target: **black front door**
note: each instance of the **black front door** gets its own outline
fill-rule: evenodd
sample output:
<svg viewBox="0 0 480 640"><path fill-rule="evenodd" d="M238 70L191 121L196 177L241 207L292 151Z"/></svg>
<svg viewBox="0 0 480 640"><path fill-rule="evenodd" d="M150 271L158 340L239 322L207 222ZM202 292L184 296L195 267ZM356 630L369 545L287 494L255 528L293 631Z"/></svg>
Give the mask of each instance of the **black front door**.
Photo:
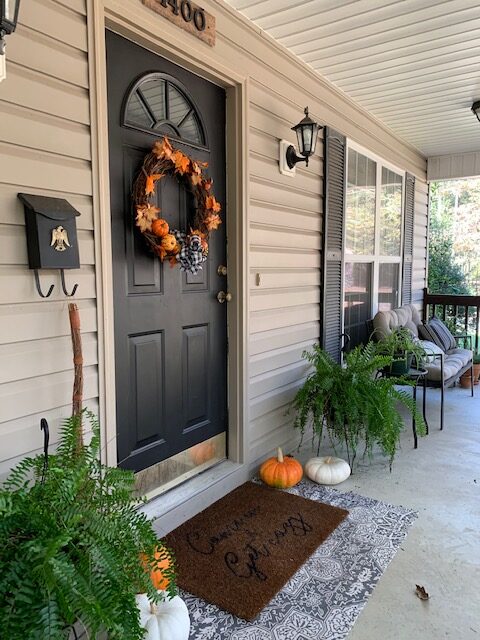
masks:
<svg viewBox="0 0 480 640"><path fill-rule="evenodd" d="M226 378L227 339L226 306L217 301L217 293L227 288L226 277L217 268L226 263L225 184L225 90L107 30L107 50L111 205L114 301L118 457L120 466L139 471L168 458L227 429ZM208 260L197 275L186 274L153 256L135 225L131 194L133 182L145 155L165 134L172 144L196 160L208 162L207 172L214 179L214 194L222 205L222 225L210 237ZM186 229L192 214L192 197L175 178L167 177L156 183L156 204L172 228Z"/></svg>

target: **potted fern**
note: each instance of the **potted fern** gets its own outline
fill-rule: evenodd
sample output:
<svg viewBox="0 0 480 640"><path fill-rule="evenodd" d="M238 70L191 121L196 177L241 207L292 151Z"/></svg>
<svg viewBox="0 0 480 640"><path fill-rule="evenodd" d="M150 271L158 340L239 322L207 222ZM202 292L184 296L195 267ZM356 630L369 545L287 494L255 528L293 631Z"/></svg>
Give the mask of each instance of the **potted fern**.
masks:
<svg viewBox="0 0 480 640"><path fill-rule="evenodd" d="M406 374L412 366L412 362L419 368L425 359L425 350L406 327L397 327L388 334L382 333L375 344L375 350L378 354L391 357L392 361L388 366L389 373L395 376L400 376ZM376 331L374 331L371 337L376 337Z"/></svg>
<svg viewBox="0 0 480 640"><path fill-rule="evenodd" d="M57 452L53 455L26 458L16 467L0 490L0 638L11 640L38 638L46 640L62 640L67 639L73 626L79 624L85 628L92 639L101 631L110 639L140 640L144 635L136 600L136 593L146 593L151 603L158 603L163 597L153 586L150 571L157 568L170 555L157 538L149 521L136 507L143 501L134 497L134 476L131 472L102 465L99 456L100 439L98 423L92 414L87 413L94 434L89 444L84 446L81 437L81 414L65 422ZM167 595L173 596L175 591L173 566L172 562L164 572L168 580Z"/></svg>
<svg viewBox="0 0 480 640"><path fill-rule="evenodd" d="M398 388L398 384L409 384L404 379L393 377L377 377L377 372L391 365L393 357L377 354L374 343L370 342L365 347L359 346L346 355L344 366L337 363L317 344L311 352L304 352L303 356L313 365L313 370L295 396L293 403L295 414L294 426L301 430L302 438L310 422L313 429L313 443L317 440L319 449L325 431L335 447L337 443L345 444L349 465L353 466L359 445L362 440L367 454L371 455L374 444L379 445L392 464L403 427L403 420L399 410L398 401L414 414L419 435L425 435L425 423L412 398L406 391Z"/></svg>

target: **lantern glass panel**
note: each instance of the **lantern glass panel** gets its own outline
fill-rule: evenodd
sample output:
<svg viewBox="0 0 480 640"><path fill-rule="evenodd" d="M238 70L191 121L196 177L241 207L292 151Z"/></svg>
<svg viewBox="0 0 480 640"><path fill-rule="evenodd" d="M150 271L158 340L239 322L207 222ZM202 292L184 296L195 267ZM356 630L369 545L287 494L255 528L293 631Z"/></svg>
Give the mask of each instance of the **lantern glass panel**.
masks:
<svg viewBox="0 0 480 640"><path fill-rule="evenodd" d="M308 156L311 154L313 134L313 125L307 125L303 127L303 146L302 155Z"/></svg>
<svg viewBox="0 0 480 640"><path fill-rule="evenodd" d="M19 0L0 0L0 16L3 28L7 27L7 32L10 25L15 25L17 17Z"/></svg>
<svg viewBox="0 0 480 640"><path fill-rule="evenodd" d="M297 128L295 131L297 136L298 148L300 154L303 154L303 141L302 130L301 128Z"/></svg>
<svg viewBox="0 0 480 640"><path fill-rule="evenodd" d="M13 0L0 0L0 9L2 21L5 19L11 21L12 11L11 7L12 1Z"/></svg>
<svg viewBox="0 0 480 640"><path fill-rule="evenodd" d="M318 137L319 127L317 124L313 124L312 127L312 138L311 150L310 152L312 156L315 153L316 145Z"/></svg>

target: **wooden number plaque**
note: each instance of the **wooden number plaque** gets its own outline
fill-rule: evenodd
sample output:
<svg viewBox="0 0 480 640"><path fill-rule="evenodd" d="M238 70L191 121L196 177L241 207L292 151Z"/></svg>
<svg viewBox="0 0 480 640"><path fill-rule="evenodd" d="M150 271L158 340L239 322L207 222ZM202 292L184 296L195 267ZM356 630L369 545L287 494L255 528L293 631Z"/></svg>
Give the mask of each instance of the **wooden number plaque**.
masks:
<svg viewBox="0 0 480 640"><path fill-rule="evenodd" d="M213 47L215 44L215 17L208 13L202 8L190 0L142 0L142 3L149 8L170 21Z"/></svg>

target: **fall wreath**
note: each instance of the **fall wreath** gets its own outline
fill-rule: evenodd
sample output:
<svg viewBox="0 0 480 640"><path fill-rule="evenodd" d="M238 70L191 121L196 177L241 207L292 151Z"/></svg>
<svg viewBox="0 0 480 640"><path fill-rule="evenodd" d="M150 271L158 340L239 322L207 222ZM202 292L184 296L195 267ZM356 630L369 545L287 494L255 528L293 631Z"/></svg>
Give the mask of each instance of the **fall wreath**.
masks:
<svg viewBox="0 0 480 640"><path fill-rule="evenodd" d="M172 266L179 264L181 270L196 274L202 267L202 263L206 261L208 253L208 243L210 232L217 229L221 222L219 214L221 207L212 192L213 179L203 176L203 169L207 168L207 163L198 162L172 146L167 137L160 141L156 141L151 152L147 154L133 187L133 196L136 212L136 225L144 236L148 244L161 261L168 260ZM153 204L156 183L167 175L174 176L185 183L194 196L195 204L195 212L192 224L188 230L170 229L168 222L160 216L160 209Z"/></svg>

